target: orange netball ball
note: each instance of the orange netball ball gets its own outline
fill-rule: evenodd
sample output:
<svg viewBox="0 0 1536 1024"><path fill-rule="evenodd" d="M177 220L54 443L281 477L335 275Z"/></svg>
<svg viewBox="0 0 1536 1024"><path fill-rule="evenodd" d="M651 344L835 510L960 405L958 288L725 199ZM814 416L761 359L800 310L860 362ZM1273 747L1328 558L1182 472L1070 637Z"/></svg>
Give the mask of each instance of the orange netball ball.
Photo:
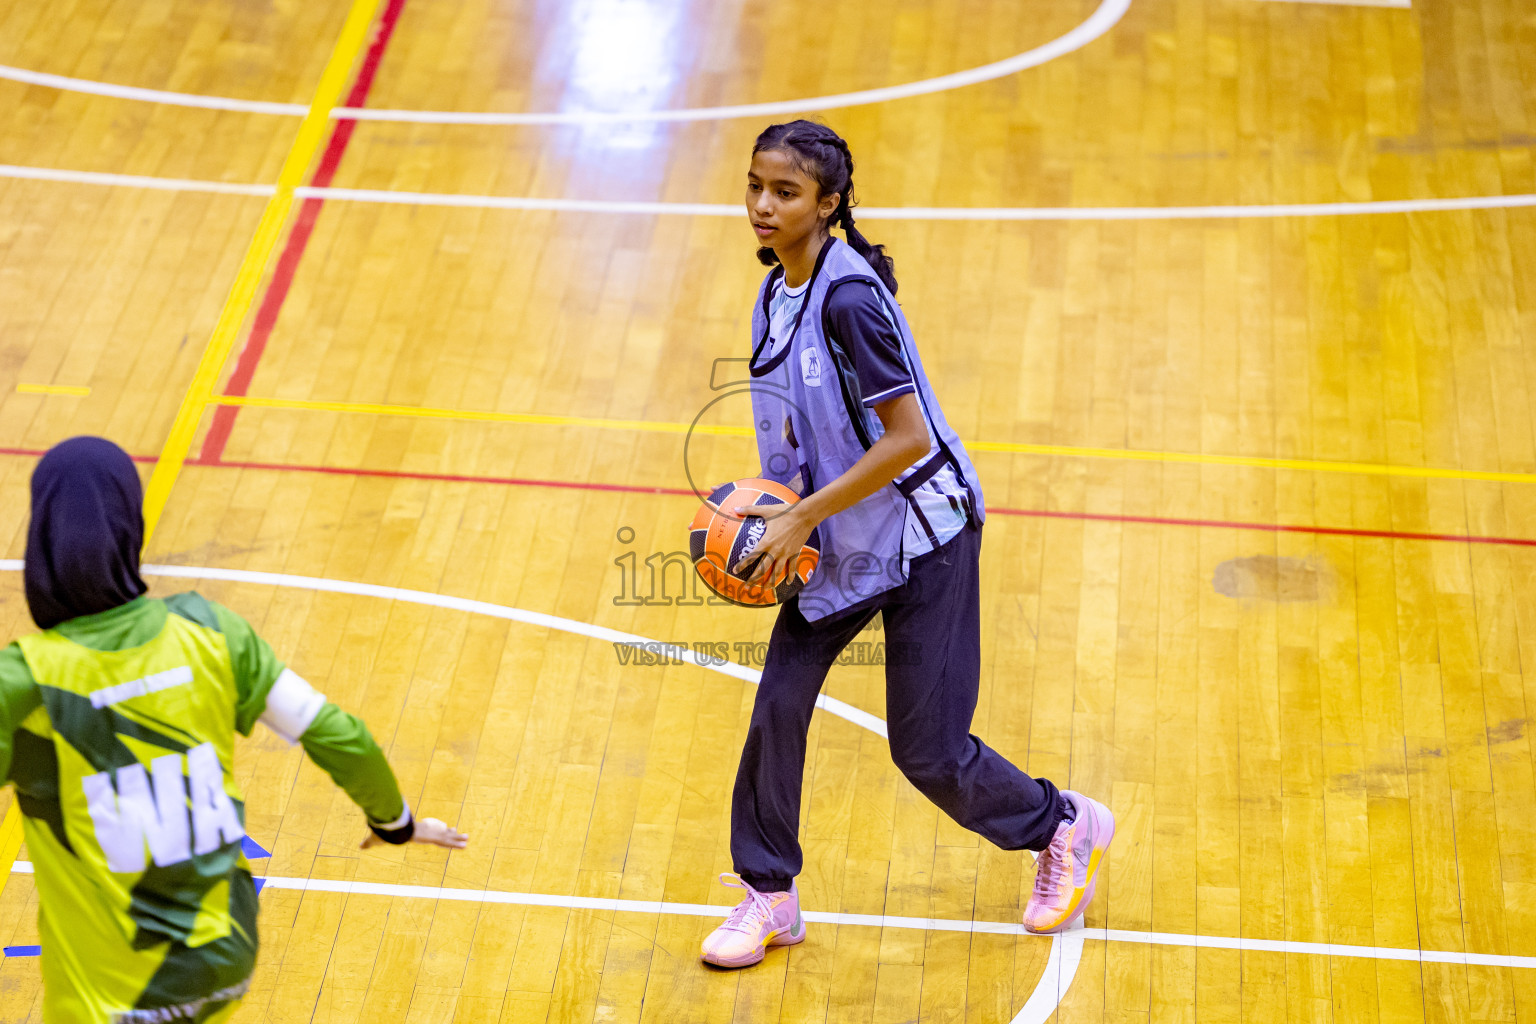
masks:
<svg viewBox="0 0 1536 1024"><path fill-rule="evenodd" d="M753 607L772 606L788 600L806 584L819 563L820 551L819 530L814 528L803 546L794 571L778 586L752 585L747 582L760 560L749 556L766 531L767 520L759 515L739 516L730 511L738 506L782 504L788 507L801 500L791 489L774 481L757 478L746 478L722 485L709 495L709 504L702 505L690 524L690 552L697 572L710 589L731 603ZM744 563L738 572L729 568L744 557Z"/></svg>

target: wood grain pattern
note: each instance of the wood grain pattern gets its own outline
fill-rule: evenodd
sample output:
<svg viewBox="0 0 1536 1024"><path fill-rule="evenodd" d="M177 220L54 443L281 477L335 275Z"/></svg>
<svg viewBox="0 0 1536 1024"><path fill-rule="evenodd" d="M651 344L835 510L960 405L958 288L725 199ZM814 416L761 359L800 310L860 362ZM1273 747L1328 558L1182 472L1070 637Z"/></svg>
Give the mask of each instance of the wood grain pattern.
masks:
<svg viewBox="0 0 1536 1024"><path fill-rule="evenodd" d="M1031 771L1106 799L1120 827L1088 924L1118 930L1536 956L1536 619L1536 553L1525 547L995 515L986 530L978 735ZM1070 223L870 222L860 226L895 255L904 305L950 419L966 439L1536 473L1536 213L1489 211L1355 217ZM878 206L1183 205L1359 200L1536 192L1536 26L1517 0L1416 4L1412 10L1211 0L1138 0L1109 35L1032 71L950 93L830 112L856 154L861 199ZM240 746L249 832L273 853L257 870L280 876L693 903L726 903L730 791L753 688L695 667L621 664L610 644L554 630L374 598L205 581L197 589L246 615L296 669L373 726L414 806L469 830L468 851L358 850L359 816L322 773L268 734ZM744 223L715 219L331 204L324 207L251 386L252 396L667 422L689 421L712 400L713 360L740 356L760 270ZM693 499L666 492L754 471L745 438L245 407L224 457L294 470L188 465L171 496L151 560L330 577L474 598L675 642L763 643L772 616L668 600L634 604L621 565L679 551ZM262 898L263 958L239 1021L1009 1022L1041 980L1049 944L1036 938L812 923L809 941L742 973L697 964L706 917L267 889ZM753 102L877 87L990 63L1063 34L1093 9L1086 0L900 0L872 3L409 2L368 103L418 109L544 110ZM261 200L0 179L0 447L36 451L74 433L103 433L140 455L158 451L260 213ZM1536 970L1090 940L1059 1021L1521 1021L1536 1003ZM1536 489L1529 484L991 453L976 456L990 505L1019 510L1536 538ZM835 716L817 715L807 751L801 888L808 911L1016 921L1033 869L946 820L897 774L883 740ZM587 128L359 124L336 181L350 187L604 198L733 201L758 122L719 121ZM0 64L148 87L306 103L348 5L0 0ZM0 82L0 162L246 182L274 180L294 124L288 119L155 106ZM31 456L0 455L0 554L22 554ZM0 1021L39 1020L37 960L0 960ZM0 940L35 942L36 891L18 874L0 895ZM1230 596L1216 582L1237 565L1311 573L1302 597L1278 589ZM881 716L882 670L843 666L825 692ZM0 573L0 627L29 629L18 576ZM726 398L700 422L740 427L747 403ZM15 393L17 383L90 386L87 397ZM545 481L562 487L389 477L398 473ZM656 595L678 596L685 572L674 561Z"/></svg>

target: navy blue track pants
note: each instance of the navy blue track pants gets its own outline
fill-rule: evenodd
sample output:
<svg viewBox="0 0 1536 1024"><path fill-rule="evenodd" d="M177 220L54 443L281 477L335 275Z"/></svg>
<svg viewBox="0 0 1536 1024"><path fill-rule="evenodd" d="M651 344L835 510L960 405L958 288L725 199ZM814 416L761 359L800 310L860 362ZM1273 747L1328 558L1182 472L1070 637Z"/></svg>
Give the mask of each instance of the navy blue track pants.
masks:
<svg viewBox="0 0 1536 1024"><path fill-rule="evenodd" d="M826 622L808 623L794 599L784 605L775 624L738 771L733 798L731 850L737 874L759 891L785 891L804 863L798 833L807 732L816 698L832 663L877 612L883 613L887 656L887 716L892 758L909 781L958 823L1005 849L1045 849L1065 814L1065 805L1051 781L1031 778L969 732L978 697L980 662L979 554L982 530L968 528L939 548L912 560L907 583L877 597L873 605Z"/></svg>

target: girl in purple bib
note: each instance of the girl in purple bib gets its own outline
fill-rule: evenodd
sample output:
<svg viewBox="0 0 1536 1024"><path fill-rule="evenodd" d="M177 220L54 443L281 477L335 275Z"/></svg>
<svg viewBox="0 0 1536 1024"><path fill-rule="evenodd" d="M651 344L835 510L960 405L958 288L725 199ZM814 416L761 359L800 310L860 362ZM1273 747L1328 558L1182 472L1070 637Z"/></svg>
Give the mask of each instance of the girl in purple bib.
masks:
<svg viewBox="0 0 1536 1024"><path fill-rule="evenodd" d="M1083 914L1115 825L1103 804L1024 773L969 732L980 680L979 552L985 511L974 467L940 408L899 305L892 260L855 228L851 154L846 142L826 126L803 120L769 127L757 138L748 175L746 206L768 273L754 309L750 371L762 476L787 484L804 496L796 505L728 508L726 512L769 519L752 557L762 556L753 582L774 586L785 578L813 528L821 535L822 561L806 588L783 605L774 626L733 795L731 846L735 870L721 880L744 891L744 899L703 943L702 958L719 967L741 967L762 961L767 946L801 943L806 935L794 880L803 865L798 829L806 737L814 704L831 664L878 612L886 630L888 732L893 759L908 780L953 819L1004 849L1039 850L1035 887L1024 911L1024 927L1041 933L1063 930Z"/></svg>

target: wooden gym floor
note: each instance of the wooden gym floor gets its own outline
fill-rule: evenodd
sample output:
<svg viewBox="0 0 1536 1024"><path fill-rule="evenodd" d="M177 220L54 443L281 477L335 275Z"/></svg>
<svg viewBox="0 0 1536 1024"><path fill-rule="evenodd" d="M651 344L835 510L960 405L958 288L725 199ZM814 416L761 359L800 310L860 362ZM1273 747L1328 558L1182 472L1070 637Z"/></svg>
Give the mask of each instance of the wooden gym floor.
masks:
<svg viewBox="0 0 1536 1024"><path fill-rule="evenodd" d="M1536 1021L1536 28L1526 0L1414 0L1382 5L1236 0L462 0L306 0L0 0L0 555L23 553L27 479L39 451L74 433L104 433L144 460L159 593L193 586L249 616L297 670L371 722L415 807L468 829L470 849L357 851L361 819L320 772L268 734L243 743L239 767L262 892L263 958L240 1021L888 1022ZM609 122L581 112L709 108L801 98L851 140L868 235L895 254L903 301L950 417L975 450L988 502L979 734L1029 770L1105 799L1121 827L1084 929L1055 941L1018 934L1033 868L943 820L888 763L879 666L838 667L812 731L804 825L809 941L743 973L702 969L696 947L727 900L729 790L754 688L744 680L771 614L676 602L684 573L656 558L655 601L646 557L681 550L698 483L753 473L743 401L723 398L761 272L737 200L752 138L780 109ZM25 850L0 895L0 1021L38 1019L35 905ZM721 643L742 667L651 664L609 631L672 643ZM825 107L814 98L923 81L1025 55L998 71ZM30 628L14 563L0 577L0 617L9 635ZM470 123L398 111L545 112ZM397 111L383 120L328 117L336 106Z"/></svg>

